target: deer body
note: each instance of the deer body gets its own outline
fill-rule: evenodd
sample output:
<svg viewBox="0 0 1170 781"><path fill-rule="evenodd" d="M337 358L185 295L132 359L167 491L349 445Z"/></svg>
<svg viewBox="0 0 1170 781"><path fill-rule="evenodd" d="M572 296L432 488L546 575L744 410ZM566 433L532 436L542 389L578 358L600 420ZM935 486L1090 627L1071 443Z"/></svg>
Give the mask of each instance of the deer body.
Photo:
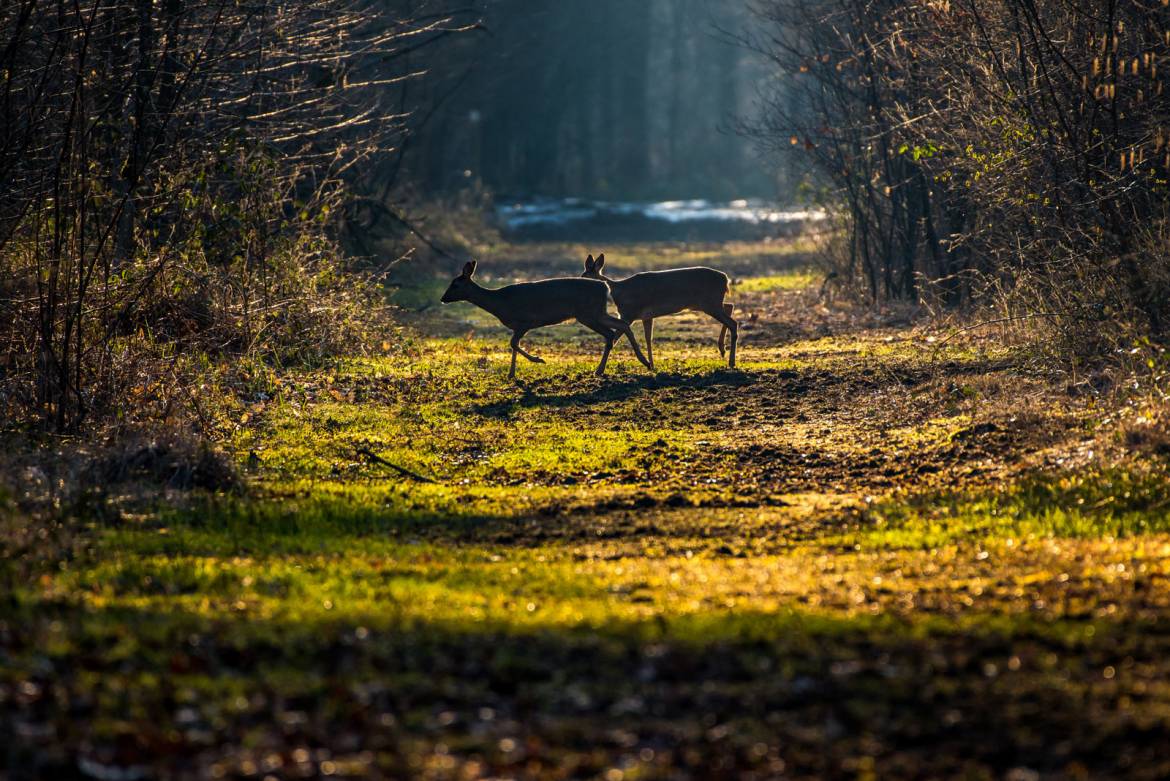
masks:
<svg viewBox="0 0 1170 781"><path fill-rule="evenodd" d="M739 324L731 317L733 306L724 302L731 283L725 273L710 268L696 267L639 273L622 280L615 280L602 274L605 259L602 253L595 262L591 255L586 261L583 277L604 281L608 286L622 321L629 323L640 319L643 324L650 367L653 368L653 322L654 318L691 310L705 313L721 323L722 327L718 343L721 355L725 354L724 339L727 332L731 333L729 367L735 366Z"/></svg>
<svg viewBox="0 0 1170 781"><path fill-rule="evenodd" d="M466 264L461 275L455 278L441 299L443 303L467 301L487 311L513 332L511 342L512 354L509 378L515 378L517 354L535 363L544 363L543 359L531 355L520 347L520 341L530 330L574 320L603 336L607 340L596 374L603 374L617 333L623 333L629 340L639 361L649 367L649 363L640 350L628 325L607 313L607 289L605 283L579 278L562 278L510 285L497 289L484 288L471 279L477 264L473 261Z"/></svg>
<svg viewBox="0 0 1170 781"><path fill-rule="evenodd" d="M587 318L604 304L606 292L603 286L574 284L583 280L565 278L509 285L498 289L487 289L477 285L471 288L466 300L490 313L511 330L530 329L559 324L583 316Z"/></svg>

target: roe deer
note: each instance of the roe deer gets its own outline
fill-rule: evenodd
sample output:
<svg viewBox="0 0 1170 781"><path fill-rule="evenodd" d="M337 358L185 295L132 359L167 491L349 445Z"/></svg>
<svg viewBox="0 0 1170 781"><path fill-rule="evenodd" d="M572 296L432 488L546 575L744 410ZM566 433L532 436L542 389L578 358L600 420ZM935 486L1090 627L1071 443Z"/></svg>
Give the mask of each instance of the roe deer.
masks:
<svg viewBox="0 0 1170 781"><path fill-rule="evenodd" d="M511 340L512 355L509 379L514 379L518 354L535 363L544 363L543 359L530 355L518 345L527 332L536 328L557 324L573 319L604 337L606 343L596 375L603 375L616 335L621 332L628 338L639 361L647 367L651 366L639 348L628 324L607 313L607 289L604 283L578 278L560 278L511 285L494 290L482 287L471 279L478 265L475 260L465 264L461 274L453 280L441 299L442 303L467 301L489 312L513 332Z"/></svg>
<svg viewBox="0 0 1170 781"><path fill-rule="evenodd" d="M627 323L642 319L646 342L646 347L650 368L654 365L652 341L654 318L687 310L699 311L707 314L723 325L718 343L721 356L725 355L724 339L727 332L731 333L729 366L735 368L738 336L738 323L730 316L734 306L723 301L729 290L729 279L723 272L704 267L696 267L639 273L620 281L611 279L601 273L606 257L602 254L594 260L592 254L586 259L583 277L603 281L607 283L622 320Z"/></svg>

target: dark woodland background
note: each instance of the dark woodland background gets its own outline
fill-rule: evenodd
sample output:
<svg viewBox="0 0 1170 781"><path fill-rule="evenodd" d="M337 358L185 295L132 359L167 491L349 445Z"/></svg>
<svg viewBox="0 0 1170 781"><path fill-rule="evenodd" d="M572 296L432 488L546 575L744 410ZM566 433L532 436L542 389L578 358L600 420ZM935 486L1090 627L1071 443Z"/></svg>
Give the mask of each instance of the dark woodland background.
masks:
<svg viewBox="0 0 1170 781"><path fill-rule="evenodd" d="M777 197L782 194L749 142L735 133L738 120L749 115L763 88L767 72L762 60L733 39L749 18L741 2L694 0L546 4L541 6L508 0L485 4L482 34L465 37L453 51L439 55L459 62L407 94L404 105L429 116L408 169L410 179L429 192L463 188L467 172L494 193L632 199Z"/></svg>

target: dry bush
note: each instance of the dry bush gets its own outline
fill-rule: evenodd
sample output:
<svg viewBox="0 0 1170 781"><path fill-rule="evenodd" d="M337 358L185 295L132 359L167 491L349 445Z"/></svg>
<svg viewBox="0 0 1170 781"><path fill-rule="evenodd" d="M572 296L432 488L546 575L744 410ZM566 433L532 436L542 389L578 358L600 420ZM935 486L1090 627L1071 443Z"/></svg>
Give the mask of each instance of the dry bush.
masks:
<svg viewBox="0 0 1170 781"><path fill-rule="evenodd" d="M1126 448L1132 452L1158 455L1164 457L1170 457L1170 422L1163 420L1155 423L1130 426L1123 431L1123 440Z"/></svg>
<svg viewBox="0 0 1170 781"><path fill-rule="evenodd" d="M770 57L781 76L755 132L767 146L799 155L813 168L846 219L846 239L837 249L836 268L873 302L899 298L921 301L932 309L964 303L996 308L996 318L1020 320L1037 341L1063 358L1110 355L1144 337L1164 342L1170 335L1170 289L1166 256L1166 215L1170 209L1170 90L1164 89L1165 63L1170 54L1170 7L1137 0L993 0L880 0L759 0L755 4L762 28L748 41Z"/></svg>
<svg viewBox="0 0 1170 781"><path fill-rule="evenodd" d="M407 115L388 102L422 72L409 66L407 55L460 30L442 12L381 0L264 0L243 4L230 0L138 3L133 11L99 0L64 4L0 4L0 208L0 402L9 420L32 421L61 432L137 411L121 403L122 391L157 379L156 354L300 360L343 348L370 329L361 322L369 301L360 279L348 279L338 244L347 189L361 183L361 169L404 137Z"/></svg>
<svg viewBox="0 0 1170 781"><path fill-rule="evenodd" d="M12 441L0 464L0 506L25 517L96 517L117 518L117 504L158 502L162 495L176 490L241 491L244 485L231 459L197 432L180 426L129 424L111 427L99 437L51 437L28 441Z"/></svg>

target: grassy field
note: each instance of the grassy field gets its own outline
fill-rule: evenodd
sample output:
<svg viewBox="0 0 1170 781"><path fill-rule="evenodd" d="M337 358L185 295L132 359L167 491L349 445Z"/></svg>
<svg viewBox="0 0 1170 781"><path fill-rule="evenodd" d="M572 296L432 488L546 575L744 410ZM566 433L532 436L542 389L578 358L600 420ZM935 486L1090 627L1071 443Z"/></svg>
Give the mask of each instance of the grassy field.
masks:
<svg viewBox="0 0 1170 781"><path fill-rule="evenodd" d="M123 500L114 489L63 521L30 530L11 517L0 607L0 778L191 778L600 779L1165 778L1170 772L1170 520L1165 429L1143 388L1107 398L1087 385L1035 371L1027 353L990 336L913 326L897 314L824 305L799 244L608 248L610 273L700 262L728 270L741 329L739 368L720 364L716 323L692 314L658 322L653 375L620 343L604 378L593 377L601 340L575 325L535 332L525 343L548 364L522 364L509 382L507 332L469 305L434 306L448 278L413 276L395 294L406 324L406 347L386 357L345 359L328 368L272 370L235 394L224 445L246 480L242 490ZM527 245L481 260L481 274L491 283L579 270L581 247Z"/></svg>

